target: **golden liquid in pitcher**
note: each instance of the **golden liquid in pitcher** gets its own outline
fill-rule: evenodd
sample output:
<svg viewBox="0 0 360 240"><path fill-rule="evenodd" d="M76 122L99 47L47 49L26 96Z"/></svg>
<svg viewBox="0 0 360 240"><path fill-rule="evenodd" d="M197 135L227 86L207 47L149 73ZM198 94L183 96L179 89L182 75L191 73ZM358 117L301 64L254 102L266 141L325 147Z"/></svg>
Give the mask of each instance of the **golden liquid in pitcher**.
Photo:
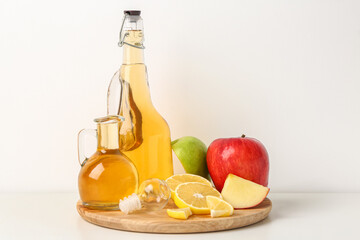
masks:
<svg viewBox="0 0 360 240"><path fill-rule="evenodd" d="M119 208L119 200L132 194L137 191L138 185L138 175L134 164L125 156L120 152L118 135L119 127L114 123L108 124L100 124L98 127L98 147L96 152L85 162L83 164L78 177L79 193L84 206L94 209L115 210Z"/></svg>
<svg viewBox="0 0 360 240"><path fill-rule="evenodd" d="M170 132L169 126L166 122L154 107L151 101L147 78L147 71L143 59L143 49L136 48L128 45L124 45L124 51L123 64L120 69L120 77L123 87L119 115L126 117L120 131L120 148L124 154L130 158L134 162L139 174L139 183L147 179L152 178L166 179L173 174L172 154ZM128 31L128 36L125 41L137 46L142 40L142 31L137 30L133 31Z"/></svg>

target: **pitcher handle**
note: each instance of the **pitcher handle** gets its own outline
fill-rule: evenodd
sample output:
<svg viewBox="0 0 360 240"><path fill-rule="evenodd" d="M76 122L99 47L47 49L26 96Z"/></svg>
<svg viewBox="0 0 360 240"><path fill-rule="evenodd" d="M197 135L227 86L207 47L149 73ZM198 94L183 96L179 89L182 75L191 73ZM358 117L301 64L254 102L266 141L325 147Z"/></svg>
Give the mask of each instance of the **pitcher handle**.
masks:
<svg viewBox="0 0 360 240"><path fill-rule="evenodd" d="M92 136L96 138L97 138L97 130L93 129L82 129L78 134L78 160L81 167L85 164L88 159L88 158L85 154L85 144L84 146L85 140L85 136L88 135Z"/></svg>

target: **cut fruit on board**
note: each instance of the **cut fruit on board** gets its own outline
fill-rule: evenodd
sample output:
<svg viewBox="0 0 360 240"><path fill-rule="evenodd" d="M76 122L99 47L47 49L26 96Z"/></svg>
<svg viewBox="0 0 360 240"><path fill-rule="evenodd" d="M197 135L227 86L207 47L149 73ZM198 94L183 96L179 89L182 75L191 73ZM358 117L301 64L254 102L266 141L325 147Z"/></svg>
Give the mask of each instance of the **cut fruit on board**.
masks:
<svg viewBox="0 0 360 240"><path fill-rule="evenodd" d="M174 175L165 180L169 187L170 187L172 198L174 199L175 190L178 185L183 183L190 182L196 182L206 184L210 186L212 186L211 182L204 178L200 176L192 174L177 174L175 175Z"/></svg>
<svg viewBox="0 0 360 240"><path fill-rule="evenodd" d="M233 215L234 209L231 204L228 203L222 199L214 196L208 195L210 196L206 196L206 200L208 207L210 210L211 217L225 217Z"/></svg>
<svg viewBox="0 0 360 240"><path fill-rule="evenodd" d="M180 219L184 220L188 219L188 217L192 215L192 213L189 207L185 208L173 209L167 209L167 214L171 217L176 219Z"/></svg>
<svg viewBox="0 0 360 240"><path fill-rule="evenodd" d="M231 204L234 208L238 208L240 209L245 208L249 208L254 207L261 203L266 197L270 189L261 185L237 176L232 174L229 174L224 184L221 194L224 200Z"/></svg>
<svg viewBox="0 0 360 240"><path fill-rule="evenodd" d="M221 194L214 188L206 184L193 182L183 183L177 186L175 190L174 200L176 205L180 208L190 207L191 211L195 214L210 214L210 210L207 205L206 198L209 195L221 198Z"/></svg>

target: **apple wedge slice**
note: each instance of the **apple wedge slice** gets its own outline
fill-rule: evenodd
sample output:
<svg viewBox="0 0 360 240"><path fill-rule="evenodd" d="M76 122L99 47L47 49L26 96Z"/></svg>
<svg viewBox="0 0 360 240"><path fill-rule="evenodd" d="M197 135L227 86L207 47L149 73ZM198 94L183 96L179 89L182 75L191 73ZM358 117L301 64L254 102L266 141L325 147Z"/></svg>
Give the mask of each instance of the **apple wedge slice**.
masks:
<svg viewBox="0 0 360 240"><path fill-rule="evenodd" d="M266 197L270 189L268 188L245 179L232 174L229 174L226 179L221 194L224 200L231 204L235 208L249 208L254 207L261 203Z"/></svg>

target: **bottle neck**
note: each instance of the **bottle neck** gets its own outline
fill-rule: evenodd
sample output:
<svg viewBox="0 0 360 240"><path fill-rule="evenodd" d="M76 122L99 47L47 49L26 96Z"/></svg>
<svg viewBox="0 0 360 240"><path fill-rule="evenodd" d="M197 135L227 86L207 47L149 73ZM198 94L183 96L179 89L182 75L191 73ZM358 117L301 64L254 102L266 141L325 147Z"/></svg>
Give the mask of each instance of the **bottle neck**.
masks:
<svg viewBox="0 0 360 240"><path fill-rule="evenodd" d="M123 49L123 64L127 65L134 64L144 64L144 50L142 49L137 48L124 44Z"/></svg>
<svg viewBox="0 0 360 240"><path fill-rule="evenodd" d="M144 48L139 48L143 46L142 44L144 39L143 30L130 30L126 32L126 37L124 42L132 45L124 44L123 47L123 63L120 70L120 78L123 80L122 85L122 96L121 105L122 111L125 108L130 107L134 112L137 107L139 111L142 106L152 105L151 102L147 79L147 72L146 67L144 63ZM120 115L125 115L124 111L119 112ZM138 48L133 46L139 46Z"/></svg>
<svg viewBox="0 0 360 240"><path fill-rule="evenodd" d="M124 43L123 48L123 64L129 65L130 64L143 64L144 62L144 57L143 42L144 38L143 31L141 30L127 30L125 33ZM138 47L133 47L136 46Z"/></svg>
<svg viewBox="0 0 360 240"><path fill-rule="evenodd" d="M98 150L100 150L119 149L119 139L120 123L118 122L114 122L110 123L100 123L97 125L98 137L98 147L97 145Z"/></svg>

